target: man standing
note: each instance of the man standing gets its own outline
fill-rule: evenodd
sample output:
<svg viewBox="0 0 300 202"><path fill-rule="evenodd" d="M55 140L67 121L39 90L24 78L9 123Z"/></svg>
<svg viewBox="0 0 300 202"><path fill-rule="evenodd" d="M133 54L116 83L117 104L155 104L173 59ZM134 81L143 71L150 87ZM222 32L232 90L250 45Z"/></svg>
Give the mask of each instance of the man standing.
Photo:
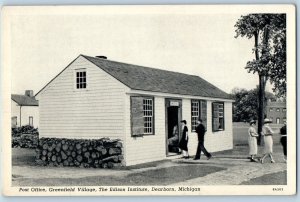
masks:
<svg viewBox="0 0 300 202"><path fill-rule="evenodd" d="M206 130L203 124L202 123L202 119L199 119L197 122L198 126L197 124L196 131L198 135L198 145L196 155L194 159L195 160L199 160L201 156L201 150L204 153L207 158L208 161L212 156L209 152L207 152L206 148L204 146L204 137Z"/></svg>
<svg viewBox="0 0 300 202"><path fill-rule="evenodd" d="M281 138L280 141L283 147L284 159L285 163L287 159L287 135L286 122L284 122L284 126L280 129Z"/></svg>

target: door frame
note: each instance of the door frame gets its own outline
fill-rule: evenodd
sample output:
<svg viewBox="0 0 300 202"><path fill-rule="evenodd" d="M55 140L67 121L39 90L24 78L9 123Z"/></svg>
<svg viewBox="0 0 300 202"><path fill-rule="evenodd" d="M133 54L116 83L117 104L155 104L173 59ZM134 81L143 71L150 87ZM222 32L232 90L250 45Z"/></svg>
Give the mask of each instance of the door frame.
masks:
<svg viewBox="0 0 300 202"><path fill-rule="evenodd" d="M168 145L168 112L168 107L173 106L178 103L178 125L179 139L180 139L182 131L180 130L182 130L180 126L180 122L182 119L182 99L174 98L165 98L165 144L166 154L167 158L169 156Z"/></svg>

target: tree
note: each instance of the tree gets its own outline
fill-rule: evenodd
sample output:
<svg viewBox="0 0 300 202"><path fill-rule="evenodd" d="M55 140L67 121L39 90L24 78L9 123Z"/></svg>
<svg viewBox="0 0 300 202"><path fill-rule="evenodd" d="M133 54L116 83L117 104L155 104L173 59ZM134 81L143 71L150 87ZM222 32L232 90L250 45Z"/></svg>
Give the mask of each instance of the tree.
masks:
<svg viewBox="0 0 300 202"><path fill-rule="evenodd" d="M235 25L236 29L236 37L246 37L250 39L254 37L254 45L255 59L247 62L246 67L249 73L257 73L259 77L258 112L258 133L261 134L264 116L265 106L264 102L265 98L265 86L268 78L274 86L274 91L279 95L284 96L286 91L286 58L285 54L286 46L286 33L285 29L286 25L285 14L249 14L240 18ZM260 142L261 136L259 136L259 144Z"/></svg>
<svg viewBox="0 0 300 202"><path fill-rule="evenodd" d="M258 85L255 89L249 90L237 88L234 88L231 92L231 96L235 101L233 104L233 121L236 122L243 122L247 121L248 122L253 119L253 120L257 120L258 116L258 97L259 89ZM265 103L268 99L275 99L275 96L271 93L270 92L266 92L265 101L264 99ZM264 115L267 114L265 110Z"/></svg>

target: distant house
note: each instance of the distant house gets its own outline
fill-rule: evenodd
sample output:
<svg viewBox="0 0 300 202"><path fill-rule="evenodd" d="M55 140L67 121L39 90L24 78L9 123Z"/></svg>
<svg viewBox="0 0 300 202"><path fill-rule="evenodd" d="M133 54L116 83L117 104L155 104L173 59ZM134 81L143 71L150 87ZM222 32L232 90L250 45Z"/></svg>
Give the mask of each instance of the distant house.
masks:
<svg viewBox="0 0 300 202"><path fill-rule="evenodd" d="M39 124L39 111L38 106L39 106L38 102L35 98L32 90L26 90L24 95L11 94L11 126L13 127L17 127L25 125L30 125L36 128Z"/></svg>
<svg viewBox="0 0 300 202"><path fill-rule="evenodd" d="M232 101L229 95L203 79L197 76L128 64L108 60L104 57L92 57L80 55L47 84L37 95L40 107L40 137L75 138L95 139L104 137L117 138L123 140L125 165L131 165L164 159L177 154L168 146L168 139L172 136L173 126L180 126L180 120L186 119L189 130L189 150L191 155L195 154L198 141L195 131L197 117L202 118L207 128L206 143L207 149L212 152L233 149L232 120Z"/></svg>
<svg viewBox="0 0 300 202"><path fill-rule="evenodd" d="M273 122L271 123L280 124L284 124L282 123L286 122L286 102L282 100L270 100L272 99L268 100L266 107L267 117L268 118Z"/></svg>

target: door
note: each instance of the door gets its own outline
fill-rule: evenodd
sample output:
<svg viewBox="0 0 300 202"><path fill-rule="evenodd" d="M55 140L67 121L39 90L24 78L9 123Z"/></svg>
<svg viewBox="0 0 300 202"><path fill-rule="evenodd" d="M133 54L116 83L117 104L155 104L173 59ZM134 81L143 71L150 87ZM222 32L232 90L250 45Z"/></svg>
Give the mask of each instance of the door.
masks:
<svg viewBox="0 0 300 202"><path fill-rule="evenodd" d="M181 129L180 125L182 110L182 102L181 100L173 99L167 99L165 100L166 112L166 154L167 156L180 154L179 153L179 149L178 147L179 141L181 137Z"/></svg>

